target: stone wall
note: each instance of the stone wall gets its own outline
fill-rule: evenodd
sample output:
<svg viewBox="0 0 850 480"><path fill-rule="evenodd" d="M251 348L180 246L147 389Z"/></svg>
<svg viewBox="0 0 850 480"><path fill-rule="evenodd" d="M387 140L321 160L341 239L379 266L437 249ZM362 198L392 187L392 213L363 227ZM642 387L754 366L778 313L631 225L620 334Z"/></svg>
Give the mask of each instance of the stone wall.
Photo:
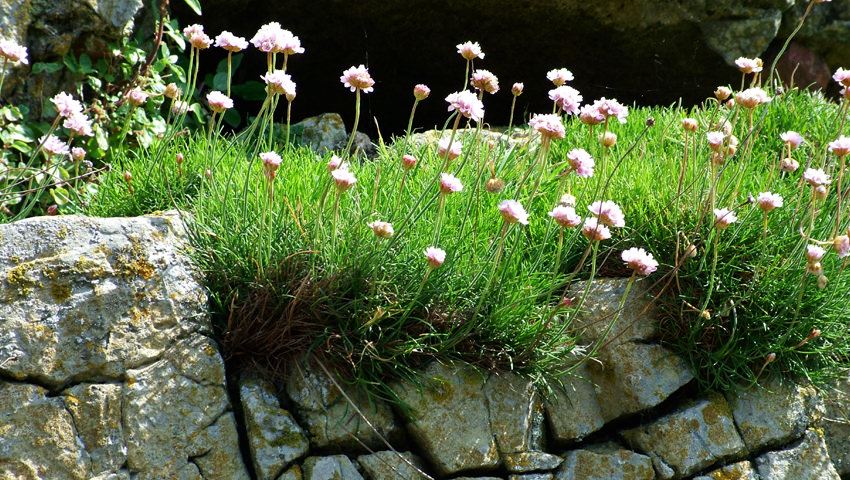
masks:
<svg viewBox="0 0 850 480"><path fill-rule="evenodd" d="M296 364L285 381L274 383L247 372L228 389L222 358L211 335L204 292L183 252L185 233L177 216L167 215L125 219L37 218L0 226L0 479L266 479L299 480L480 479L541 480L759 479L817 480L850 478L850 380L823 394L808 386L773 382L762 388L744 388L734 394L696 393L692 374L683 360L657 343L646 293L634 288L607 346L552 391L538 391L530 381L514 374L483 372L463 363L430 364L415 382L396 383L392 389L408 407L402 410L348 387L313 360ZM602 333L625 287L623 279L594 280L588 304L577 324L583 338L592 341Z"/></svg>

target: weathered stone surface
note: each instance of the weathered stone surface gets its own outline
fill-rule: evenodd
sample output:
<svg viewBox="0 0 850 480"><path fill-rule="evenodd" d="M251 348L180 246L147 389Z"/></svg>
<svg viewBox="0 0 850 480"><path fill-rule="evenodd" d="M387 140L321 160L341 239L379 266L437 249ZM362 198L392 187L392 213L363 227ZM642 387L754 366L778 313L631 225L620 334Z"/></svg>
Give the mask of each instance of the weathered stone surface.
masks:
<svg viewBox="0 0 850 480"><path fill-rule="evenodd" d="M545 401L549 430L553 438L562 442L568 442L580 440L604 426L605 421L586 364L581 366L573 373L560 378L561 385L553 385L552 391L547 393Z"/></svg>
<svg viewBox="0 0 850 480"><path fill-rule="evenodd" d="M295 465L281 475L277 480L303 480L304 478L301 468L297 465Z"/></svg>
<svg viewBox="0 0 850 480"><path fill-rule="evenodd" d="M760 480L758 475L752 465L749 461L744 461L732 464L715 470L705 475L695 477L691 480Z"/></svg>
<svg viewBox="0 0 850 480"><path fill-rule="evenodd" d="M809 424L812 415L817 415L814 404L818 396L813 388L796 385L791 381L782 382L773 381L764 386L741 389L726 396L728 400L741 436L750 452L755 452L765 447L782 445L802 436Z"/></svg>
<svg viewBox="0 0 850 480"><path fill-rule="evenodd" d="M344 455L335 455L337 456L317 457L308 457L304 462L302 466L304 480L363 480L363 478L357 470L349 458Z"/></svg>
<svg viewBox="0 0 850 480"><path fill-rule="evenodd" d="M395 423L392 411L388 405L378 400L368 398L363 392L353 388L345 392L354 404L353 407L342 393L320 369L303 366L288 376L286 388L288 395L294 404L299 424L308 431L311 445L321 448L330 447L358 451L363 448L359 442L354 439L352 434L371 449L385 447L381 436L392 441L401 435L401 431ZM367 418L372 427L363 419L357 409Z"/></svg>
<svg viewBox="0 0 850 480"><path fill-rule="evenodd" d="M564 453L564 462L556 473L556 480L654 480L655 474L651 459L646 456L624 449L615 444L592 445L585 448Z"/></svg>
<svg viewBox="0 0 850 480"><path fill-rule="evenodd" d="M192 462L198 469L203 479L210 479L217 478L239 480L250 480L239 450L237 426L235 417L232 412L226 412L219 417L217 421L190 438L190 444L187 450Z"/></svg>
<svg viewBox="0 0 850 480"><path fill-rule="evenodd" d="M309 443L305 434L289 412L281 407L274 386L270 383L254 376L241 378L240 385L240 396L254 469L259 479L275 480L290 463L306 454L309 448Z"/></svg>
<svg viewBox="0 0 850 480"><path fill-rule="evenodd" d="M357 461L369 480L394 480L398 479L411 480L424 480L429 477L422 473L426 473L424 464L418 457L409 452L403 452L383 451L372 454L358 457Z"/></svg>
<svg viewBox="0 0 850 480"><path fill-rule="evenodd" d="M512 373L495 373L490 375L485 385L485 393L489 409L490 424L496 439L497 447L502 454L542 450L544 446L544 415L542 401L534 385L530 380Z"/></svg>
<svg viewBox="0 0 850 480"><path fill-rule="evenodd" d="M499 466L498 452L492 431L484 391L485 377L473 367L459 362L446 365L434 362L420 374L421 388L409 383L396 384L394 388L400 399L409 406L407 425L408 432L441 475L449 475L468 470L482 470Z"/></svg>
<svg viewBox="0 0 850 480"><path fill-rule="evenodd" d="M838 473L843 476L850 476L850 377L837 382L833 389L825 391L823 396L825 408L825 414L822 424L824 435L831 459Z"/></svg>
<svg viewBox="0 0 850 480"><path fill-rule="evenodd" d="M662 346L641 343L628 342L603 350L599 357L600 362L592 362L589 366L591 377L597 389L597 395L603 418L607 421L656 406L693 379L693 374L684 360Z"/></svg>
<svg viewBox="0 0 850 480"><path fill-rule="evenodd" d="M350 134L341 115L337 113L324 113L303 120L291 126L290 132L294 139L307 146L320 155L333 151L340 152L344 150L349 140ZM358 151L370 158L378 152L367 134L357 131L352 147L352 151ZM286 125L280 125L275 129L280 139L284 141Z"/></svg>
<svg viewBox="0 0 850 480"><path fill-rule="evenodd" d="M485 142L495 150L510 150L518 146L523 147L534 148L539 145L539 135L525 128L518 128L508 132L502 132L495 129L483 129L479 132L477 128L460 128L455 135L455 141L464 142L472 142L477 135L481 143ZM428 147L436 149L440 140L445 137L449 138L451 131L445 132L438 130L428 130L426 131L412 134L409 139L409 144L417 148Z"/></svg>
<svg viewBox="0 0 850 480"><path fill-rule="evenodd" d="M568 295L578 302L584 297L584 302L581 306L581 312L573 321L573 326L584 342L596 341L604 337L610 326L610 331L605 339L608 347L635 340L649 340L655 335L656 329L652 299L643 282L636 282L632 287L618 316L618 308L630 280L623 278L604 278L593 280L588 288L587 281L577 282L570 288Z"/></svg>
<svg viewBox="0 0 850 480"><path fill-rule="evenodd" d="M529 473L527 474L513 474L509 475L508 480L554 480L553 474L549 473Z"/></svg>
<svg viewBox="0 0 850 480"><path fill-rule="evenodd" d="M666 415L645 425L621 433L627 441L636 448L650 455L661 478L681 478L708 467L717 462L734 458L745 451L745 446L736 430L729 405L723 397L713 393L705 399L691 402L679 411Z"/></svg>
<svg viewBox="0 0 850 480"><path fill-rule="evenodd" d="M839 480L839 476L831 462L827 447L821 434L815 430L808 430L801 441L787 449L766 453L756 458L756 467L760 476L764 479L775 480Z"/></svg>
<svg viewBox="0 0 850 480"><path fill-rule="evenodd" d="M536 451L534 452L528 452L505 454L501 456L506 469L510 472L515 473L520 473L555 469L562 463L563 459L557 456L543 452Z"/></svg>
<svg viewBox="0 0 850 480"><path fill-rule="evenodd" d="M118 384L80 384L64 391L63 397L65 405L72 417L79 437L90 457L91 463L91 471L93 475L118 471L126 461L127 453L124 438L122 422L122 387Z"/></svg>
<svg viewBox="0 0 850 480"><path fill-rule="evenodd" d="M782 19L782 11L775 9L767 9L761 11L759 15L751 18L723 19L704 22L700 23L707 45L713 50L722 56L729 65L734 64L735 59L744 56L750 57L756 55L752 52L761 52L765 51L778 32Z"/></svg>

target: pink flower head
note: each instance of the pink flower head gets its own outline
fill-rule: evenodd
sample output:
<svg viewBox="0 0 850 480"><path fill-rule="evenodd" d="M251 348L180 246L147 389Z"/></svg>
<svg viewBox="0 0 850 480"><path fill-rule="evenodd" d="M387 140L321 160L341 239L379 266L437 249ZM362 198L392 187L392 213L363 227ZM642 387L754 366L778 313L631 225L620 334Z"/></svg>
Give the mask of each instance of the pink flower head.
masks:
<svg viewBox="0 0 850 480"><path fill-rule="evenodd" d="M628 115L628 108L614 99L607 99L603 97L593 103L593 108L597 110L601 116L607 119L614 117L621 123L625 123Z"/></svg>
<svg viewBox="0 0 850 480"><path fill-rule="evenodd" d="M462 115L476 122L480 122L484 115L484 110L482 102L477 98L475 94L470 91L463 91L450 94L444 99L449 103L448 112L457 110Z"/></svg>
<svg viewBox="0 0 850 480"><path fill-rule="evenodd" d="M759 193L756 199L759 208L766 213L771 211L777 208L783 207L784 203L784 199L781 195L772 193L768 191Z"/></svg>
<svg viewBox="0 0 850 480"><path fill-rule="evenodd" d="M593 177L595 162L591 155L585 150L580 148L571 150L567 155L568 162L578 177L585 178Z"/></svg>
<svg viewBox="0 0 850 480"><path fill-rule="evenodd" d="M440 180L440 185L439 187L442 194L448 194L455 193L459 192L463 190L463 186L460 180L456 177L448 173L441 173Z"/></svg>
<svg viewBox="0 0 850 480"><path fill-rule="evenodd" d="M0 40L0 57L14 65L20 63L25 65L29 63L28 61L27 50L25 47L18 44L12 40Z"/></svg>
<svg viewBox="0 0 850 480"><path fill-rule="evenodd" d="M763 61L759 58L752 58L740 57L735 60L735 64L742 73L747 74L757 73L763 71Z"/></svg>
<svg viewBox="0 0 850 480"><path fill-rule="evenodd" d="M581 224L582 218L578 215L572 206L559 205L547 214L554 219L556 223L562 227L567 228L575 227Z"/></svg>
<svg viewBox="0 0 850 480"><path fill-rule="evenodd" d="M449 143L452 139L449 137L445 137L438 141L438 155L441 157L446 157L450 161L455 159L461 155L462 151L462 145L460 141L456 139L449 146Z"/></svg>
<svg viewBox="0 0 850 480"><path fill-rule="evenodd" d="M802 135L795 131L787 131L779 135L781 140L782 140L784 144L788 146L793 150L799 147L804 141Z"/></svg>
<svg viewBox="0 0 850 480"><path fill-rule="evenodd" d="M375 82L370 75L367 68L362 64L358 67L353 66L344 71L340 79L340 80L346 88L349 88L351 92L355 92L356 90L360 90L364 93L369 93L374 90L373 86Z"/></svg>
<svg viewBox="0 0 850 480"><path fill-rule="evenodd" d="M799 169L799 162L790 157L786 157L788 158L783 158L780 162L780 170L787 172L794 172Z"/></svg>
<svg viewBox="0 0 850 480"><path fill-rule="evenodd" d="M357 181L356 177L349 171L345 168L339 168L332 171L331 175L335 183L337 189L341 192L346 191L352 187Z"/></svg>
<svg viewBox="0 0 850 480"><path fill-rule="evenodd" d="M216 113L222 113L228 109L233 108L233 100L229 97L223 93L219 91L212 91L205 96L211 109Z"/></svg>
<svg viewBox="0 0 850 480"><path fill-rule="evenodd" d="M723 230L733 223L735 223L738 219L735 213L728 209L724 208L722 209L714 209L715 221L715 225L718 230Z"/></svg>
<svg viewBox="0 0 850 480"><path fill-rule="evenodd" d="M282 158L277 153L273 152L264 152L259 155L263 163L264 170L264 174L268 180L272 181L275 179L277 171L282 162Z"/></svg>
<svg viewBox="0 0 850 480"><path fill-rule="evenodd" d="M590 217L585 220L582 229L582 234L591 241L603 241L611 238L611 233L607 226L600 223L596 217Z"/></svg>
<svg viewBox="0 0 850 480"><path fill-rule="evenodd" d="M394 230L392 224L388 222L379 221L368 222L367 226L372 229L373 233L380 238L391 238L394 234Z"/></svg>
<svg viewBox="0 0 850 480"><path fill-rule="evenodd" d="M480 69L473 72L470 81L471 85L478 90L483 91L489 94L496 94L499 90L499 85L498 78L491 71Z"/></svg>
<svg viewBox="0 0 850 480"><path fill-rule="evenodd" d="M522 205L517 200L504 200L499 204L498 208L503 218L508 224L519 223L523 225L528 225L528 214Z"/></svg>
<svg viewBox="0 0 850 480"><path fill-rule="evenodd" d="M457 52L465 59L469 61L473 60L476 58L484 59L485 55L482 50L478 42L467 41L467 42L457 45Z"/></svg>
<svg viewBox="0 0 850 480"><path fill-rule="evenodd" d="M807 245L806 255L807 262L812 263L818 262L822 260L826 253L825 249L817 245L811 245Z"/></svg>
<svg viewBox="0 0 850 480"><path fill-rule="evenodd" d="M232 53L239 52L247 48L249 44L245 38L237 36L226 30L220 33L215 39L215 46L222 48Z"/></svg>
<svg viewBox="0 0 850 480"><path fill-rule="evenodd" d="M39 141L42 145L42 149L47 153L51 155L59 155L64 156L70 154L69 145L54 135L45 136L41 137Z"/></svg>
<svg viewBox="0 0 850 480"><path fill-rule="evenodd" d="M834 74L832 78L841 85L845 87L850 87L850 70L842 68L838 68Z"/></svg>
<svg viewBox="0 0 850 480"><path fill-rule="evenodd" d="M85 158L86 154L86 150L80 147L73 147L71 150L71 155L72 159L76 162L80 162L81 161Z"/></svg>
<svg viewBox="0 0 850 480"><path fill-rule="evenodd" d="M711 131L706 134L708 142L710 147L712 151L718 152L722 150L723 144L726 136L723 132L717 131Z"/></svg>
<svg viewBox="0 0 850 480"><path fill-rule="evenodd" d="M403 169L408 170L413 169L416 165L418 160L415 156L409 154L402 156L402 165Z"/></svg>
<svg viewBox="0 0 850 480"><path fill-rule="evenodd" d="M414 88L413 92L414 96L417 101L421 101L427 99L430 95L430 89L427 85L421 84L417 84Z"/></svg>
<svg viewBox="0 0 850 480"><path fill-rule="evenodd" d="M839 258L847 258L850 254L850 236L846 235L836 236L833 242L833 246Z"/></svg>
<svg viewBox="0 0 850 480"><path fill-rule="evenodd" d="M342 158L336 155L332 155L331 159L328 161L327 166L328 171L331 172L340 168L344 168Z"/></svg>
<svg viewBox="0 0 850 480"><path fill-rule="evenodd" d="M738 93L735 98L736 104L748 109L752 109L762 104L769 103L772 99L763 89L756 87L750 88Z"/></svg>
<svg viewBox="0 0 850 480"><path fill-rule="evenodd" d="M136 87L127 92L126 97L127 100L132 106L137 107L144 105L147 100L149 95L140 88Z"/></svg>
<svg viewBox="0 0 850 480"><path fill-rule="evenodd" d="M820 169L808 168L803 174L803 179L810 185L814 187L829 185L831 182L830 176Z"/></svg>
<svg viewBox="0 0 850 480"><path fill-rule="evenodd" d="M646 276L656 271L659 263L654 259L652 254L647 252L642 248L630 248L630 249L623 251L621 255L622 260L638 275Z"/></svg>
<svg viewBox="0 0 850 480"><path fill-rule="evenodd" d="M188 39L193 48L202 49L206 49L211 45L212 41L208 35L206 35L202 26L198 24L193 24L184 28L183 31L184 36Z"/></svg>
<svg viewBox="0 0 850 480"><path fill-rule="evenodd" d="M86 136L90 137L95 136L92 127L92 123L83 113L76 113L71 116L66 118L63 123L64 127L78 136Z"/></svg>
<svg viewBox="0 0 850 480"><path fill-rule="evenodd" d="M559 108L567 114L576 115L580 113L580 105L583 99L583 98L579 91L569 86L563 85L549 91L549 98L554 101Z"/></svg>
<svg viewBox="0 0 850 480"><path fill-rule="evenodd" d="M825 185L819 185L815 187L814 188L813 193L815 198L819 200L823 200L827 198L829 193L829 191Z"/></svg>
<svg viewBox="0 0 850 480"><path fill-rule="evenodd" d="M547 79L553 83L557 88L575 79L572 72L565 68L560 68L558 69L554 69L547 72Z"/></svg>
<svg viewBox="0 0 850 480"><path fill-rule="evenodd" d="M591 213L595 216L604 224L611 227L621 228L625 226L625 222L624 215L620 207L615 203L611 201L595 201L588 208Z"/></svg>
<svg viewBox="0 0 850 480"><path fill-rule="evenodd" d="M296 94L296 84L292 80L290 75L286 74L283 70L278 69L261 76L267 86L267 92L270 94L284 95L287 99L294 98Z"/></svg>
<svg viewBox="0 0 850 480"><path fill-rule="evenodd" d="M524 88L524 84L520 82L517 82L513 84L511 91L514 96L520 96L523 92Z"/></svg>
<svg viewBox="0 0 850 480"><path fill-rule="evenodd" d="M725 86L719 86L714 92L715 97L721 102L727 100L732 94L732 90Z"/></svg>
<svg viewBox="0 0 850 480"><path fill-rule="evenodd" d="M304 49L301 46L300 39L289 31L281 28L281 25L277 22L271 22L260 27L252 39L251 42L256 48L265 53L283 53L288 55L304 53Z"/></svg>
<svg viewBox="0 0 850 480"><path fill-rule="evenodd" d="M285 55L303 54L305 50L301 45L300 38L288 30L282 30L282 34L277 42L276 49Z"/></svg>
<svg viewBox="0 0 850 480"><path fill-rule="evenodd" d="M182 32L184 36L188 39L193 35L204 33L204 27L199 24L191 24L183 28Z"/></svg>
<svg viewBox="0 0 850 480"><path fill-rule="evenodd" d="M593 105L585 105L580 109L579 118L581 122L587 125L596 125L601 123L605 120L605 116L600 113Z"/></svg>
<svg viewBox="0 0 850 480"><path fill-rule="evenodd" d="M529 126L538 132L544 137L550 139L561 139L565 137L565 128L559 115L555 114L534 114L529 122Z"/></svg>
<svg viewBox="0 0 850 480"><path fill-rule="evenodd" d="M844 136L842 135L837 139L833 141L829 144L829 150L834 154L839 157L844 157L850 154L850 137Z"/></svg>
<svg viewBox="0 0 850 480"><path fill-rule="evenodd" d="M66 118L68 118L82 113L83 108L81 103L65 92L61 92L52 97L51 101L56 108L59 116Z"/></svg>
<svg viewBox="0 0 850 480"><path fill-rule="evenodd" d="M446 256L446 252L440 248L431 246L425 249L424 254L429 265L433 268L438 268L444 263Z"/></svg>
<svg viewBox="0 0 850 480"><path fill-rule="evenodd" d="M698 121L693 118L684 118L681 123L684 130L688 132L695 132L698 128Z"/></svg>

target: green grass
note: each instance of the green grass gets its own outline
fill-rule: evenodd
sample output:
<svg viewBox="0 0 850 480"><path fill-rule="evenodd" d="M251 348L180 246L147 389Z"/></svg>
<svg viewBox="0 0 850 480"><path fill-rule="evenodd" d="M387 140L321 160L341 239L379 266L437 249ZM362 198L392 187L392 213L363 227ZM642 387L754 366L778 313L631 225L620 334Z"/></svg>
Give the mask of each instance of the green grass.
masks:
<svg viewBox="0 0 850 480"><path fill-rule="evenodd" d="M464 191L447 197L439 241L434 240L439 197L435 183L444 163L430 147L409 145L403 138L381 149L377 160L351 160L358 184L340 196L337 221L334 217L335 191L323 159L303 148L277 145L283 158L271 203L256 145L219 137L211 146L201 133L169 143L159 157L146 150L125 153L102 180L98 196L87 211L101 216L136 215L176 207L191 214L192 254L207 278L224 345L232 357L275 368L306 348L348 371L361 383L372 387L407 373L430 358L459 358L490 368L514 369L543 380L569 369L591 346L580 344L569 324L580 308L558 306L566 287L577 280L603 275L628 276L618 252L631 247L645 247L662 265L646 282L657 295L662 341L693 364L702 387L726 389L773 375L803 376L821 382L846 371L850 346L849 307L850 275L831 249L823 262L828 287L819 290L814 276L805 274L805 237L811 218L810 187L798 181L806 165L824 167L836 177L835 157L828 154L825 145L838 136L838 106L818 95L794 90L757 109L753 133L741 112L716 107L713 101L689 112L677 107L632 109L627 124L611 124L620 142L604 155L594 132L574 119L566 120L567 137L554 142L543 170L529 170L538 154L538 143L524 143L513 149L490 146L473 133L464 136L464 154L448 168L463 181ZM627 224L580 262L589 245L578 229L560 230L547 215L567 188L577 197L577 210L582 217L593 200L613 200L623 208ZM740 220L725 231L714 230L711 212L702 214L709 202L710 168L706 132L722 118L729 118L742 145L720 170L716 205L735 209ZM782 150L780 132L799 130L808 142L794 154L803 167L797 173L781 176L774 171ZM585 147L598 161L595 177L559 179L568 150ZM810 237L822 241L832 240L837 204L835 183L827 199L819 202ZM496 205L503 199L518 199L530 213L530 226L511 225L505 232L503 254L499 254L503 224ZM783 195L785 206L768 214L768 235L763 235L762 214L746 197L767 190ZM682 196L676 196L686 137L679 123L685 115L700 119L700 130L691 136ZM448 252L446 264L428 274L423 249L436 244ZM377 239L365 224L374 220L392 221L396 233L392 239ZM413 153L420 159L400 190L402 154ZM500 194L488 193L484 188L491 166L507 186ZM688 243L694 242L698 255L676 266ZM173 158L179 151L187 157L179 173ZM121 174L132 172L132 194ZM848 207L843 208L842 229L848 229ZM820 336L800 345L815 328ZM776 360L764 366L771 352Z"/></svg>

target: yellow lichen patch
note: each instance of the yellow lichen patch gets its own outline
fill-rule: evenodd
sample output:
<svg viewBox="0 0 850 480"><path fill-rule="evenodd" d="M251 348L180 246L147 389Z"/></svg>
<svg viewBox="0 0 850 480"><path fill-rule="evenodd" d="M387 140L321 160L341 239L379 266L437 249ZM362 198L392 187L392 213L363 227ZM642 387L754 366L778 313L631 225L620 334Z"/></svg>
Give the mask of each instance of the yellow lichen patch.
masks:
<svg viewBox="0 0 850 480"><path fill-rule="evenodd" d="M73 273L81 274L90 279L96 279L105 277L107 273L100 263L84 256L80 256L75 263Z"/></svg>
<svg viewBox="0 0 850 480"><path fill-rule="evenodd" d="M18 295L25 296L32 292L32 288L39 286L39 282L35 279L31 277L30 272L31 265L27 263L21 264L8 270L6 277L8 284L15 289Z"/></svg>
<svg viewBox="0 0 850 480"><path fill-rule="evenodd" d="M150 280L154 275L157 269L146 258L145 252L144 248L138 240L131 239L131 245L115 252L115 264L117 272L125 278L132 278L139 277L145 280Z"/></svg>

